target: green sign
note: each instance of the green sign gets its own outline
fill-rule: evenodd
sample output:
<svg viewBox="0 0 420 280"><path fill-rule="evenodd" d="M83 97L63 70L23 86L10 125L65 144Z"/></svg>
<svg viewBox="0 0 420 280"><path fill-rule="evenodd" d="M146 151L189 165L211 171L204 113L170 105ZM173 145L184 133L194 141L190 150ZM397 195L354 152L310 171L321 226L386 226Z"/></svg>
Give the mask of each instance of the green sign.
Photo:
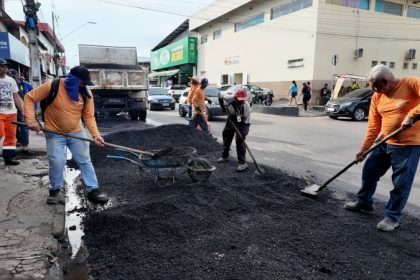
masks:
<svg viewBox="0 0 420 280"><path fill-rule="evenodd" d="M152 70L161 69L184 64L197 64L197 38L193 37L187 37L151 53L151 66Z"/></svg>

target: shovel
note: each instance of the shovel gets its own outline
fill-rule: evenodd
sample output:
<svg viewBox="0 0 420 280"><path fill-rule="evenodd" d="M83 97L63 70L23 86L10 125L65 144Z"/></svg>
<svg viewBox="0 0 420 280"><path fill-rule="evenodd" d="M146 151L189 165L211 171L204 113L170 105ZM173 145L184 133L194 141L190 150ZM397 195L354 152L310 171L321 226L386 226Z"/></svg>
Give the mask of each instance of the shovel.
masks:
<svg viewBox="0 0 420 280"><path fill-rule="evenodd" d="M104 145L108 147L125 150L127 151L150 156L153 158L158 158L166 155L170 153L173 149L172 147L167 148L155 153L135 149L123 146L105 142L103 142ZM41 128L42 131L54 134L61 135L65 137L72 138L76 139L93 143L95 143L96 142L92 139L81 137L75 136L65 133L53 131L42 127ZM27 127L26 123L12 121L13 124Z"/></svg>
<svg viewBox="0 0 420 280"><path fill-rule="evenodd" d="M320 186L316 184L311 185L302 190L301 191L302 194L306 196L312 197L316 197L318 193L328 186L329 183L348 170L349 168L358 163L358 161L354 160L340 171L328 180L321 186ZM392 138L401 132L403 130L400 126L400 128L396 130L389 135L384 138L379 142L378 142L372 146L366 151L361 155L364 157L366 156L379 146L391 138Z"/></svg>
<svg viewBox="0 0 420 280"><path fill-rule="evenodd" d="M247 144L246 143L242 136L242 135L237 127L233 121L228 118L232 126L235 130L237 134L242 140L243 141L245 146L249 153L256 167L259 174L264 174L265 172L265 170L259 166L251 151L251 150Z"/></svg>

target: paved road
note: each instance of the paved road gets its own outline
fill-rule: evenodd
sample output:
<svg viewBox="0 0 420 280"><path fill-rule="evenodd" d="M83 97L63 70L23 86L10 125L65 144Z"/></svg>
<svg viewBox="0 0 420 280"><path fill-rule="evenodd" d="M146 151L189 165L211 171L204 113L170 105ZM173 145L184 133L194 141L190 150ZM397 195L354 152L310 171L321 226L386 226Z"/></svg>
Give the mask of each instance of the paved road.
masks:
<svg viewBox="0 0 420 280"><path fill-rule="evenodd" d="M348 120L333 120L327 117L290 117L253 113L251 129L247 141L257 159L260 163L283 169L295 174L315 181L315 183L321 184L353 160L355 154L359 149L368 122L355 122ZM356 193L359 188L362 164L353 167L330 184L330 188L336 190L336 195L340 198L346 198L351 193ZM151 111L148 115L148 123L159 125L163 124L182 123L187 124L187 120L178 116L177 111ZM420 173L418 172L415 181L407 210L413 214L420 215L420 210L417 206L420 199ZM386 201L392 188L390 170L379 183L376 197L382 201ZM221 117L211 123L213 135L219 139L226 119Z"/></svg>

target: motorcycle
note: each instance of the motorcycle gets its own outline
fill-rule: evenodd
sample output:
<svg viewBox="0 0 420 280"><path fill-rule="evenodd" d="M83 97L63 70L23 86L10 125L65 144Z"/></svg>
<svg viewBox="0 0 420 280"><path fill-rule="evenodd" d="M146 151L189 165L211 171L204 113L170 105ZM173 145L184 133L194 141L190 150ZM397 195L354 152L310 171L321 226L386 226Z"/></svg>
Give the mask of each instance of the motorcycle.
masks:
<svg viewBox="0 0 420 280"><path fill-rule="evenodd" d="M252 94L250 105L251 103L251 107L254 104L260 104L263 106L271 106L273 102L273 96L272 92L264 92L260 91L256 92L257 91L251 91L251 96Z"/></svg>

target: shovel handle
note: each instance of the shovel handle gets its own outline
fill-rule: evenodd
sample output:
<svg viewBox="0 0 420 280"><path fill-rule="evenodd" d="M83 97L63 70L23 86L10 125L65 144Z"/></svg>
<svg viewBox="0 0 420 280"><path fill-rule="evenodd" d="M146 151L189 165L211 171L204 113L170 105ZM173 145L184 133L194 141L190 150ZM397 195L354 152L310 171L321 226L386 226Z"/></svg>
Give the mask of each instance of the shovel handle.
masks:
<svg viewBox="0 0 420 280"><path fill-rule="evenodd" d="M65 137L72 138L76 139L93 143L96 143L93 139L76 136L65 133L50 130L46 128L41 127L41 130L44 132L61 135ZM134 149L127 147L110 143L106 142L103 142L104 145L108 147L120 149L123 149L131 152L149 155L154 156L155 154L150 152ZM17 125L22 126L28 127L26 123L12 121L12 123Z"/></svg>

